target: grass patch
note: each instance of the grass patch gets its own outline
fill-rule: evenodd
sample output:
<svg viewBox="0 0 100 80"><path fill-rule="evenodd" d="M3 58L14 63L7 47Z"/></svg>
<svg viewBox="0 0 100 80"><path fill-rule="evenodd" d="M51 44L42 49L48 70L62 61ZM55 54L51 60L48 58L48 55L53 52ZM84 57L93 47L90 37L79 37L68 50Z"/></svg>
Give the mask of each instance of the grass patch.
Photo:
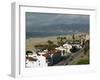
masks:
<svg viewBox="0 0 100 80"><path fill-rule="evenodd" d="M84 59L82 59L78 61L77 64L89 64L89 60L87 59L82 60Z"/></svg>

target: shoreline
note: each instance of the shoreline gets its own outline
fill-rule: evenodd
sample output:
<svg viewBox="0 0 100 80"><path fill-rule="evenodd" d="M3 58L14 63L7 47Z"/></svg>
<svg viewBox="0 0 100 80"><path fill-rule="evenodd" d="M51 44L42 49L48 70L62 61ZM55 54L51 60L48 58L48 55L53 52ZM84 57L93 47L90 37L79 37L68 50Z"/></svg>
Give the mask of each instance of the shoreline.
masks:
<svg viewBox="0 0 100 80"><path fill-rule="evenodd" d="M41 37L37 37L33 38L35 37L27 39L26 40L26 51L29 50L34 50L35 49L34 46L38 44L47 44L47 41L50 40L54 42L55 44L57 41L57 37L61 36L62 37L66 37L68 41L69 40L72 40L72 35L68 34L69 35L63 35L55 36ZM79 35L83 34L87 34L90 35L87 33L77 33L79 34L75 34L76 39L79 39Z"/></svg>

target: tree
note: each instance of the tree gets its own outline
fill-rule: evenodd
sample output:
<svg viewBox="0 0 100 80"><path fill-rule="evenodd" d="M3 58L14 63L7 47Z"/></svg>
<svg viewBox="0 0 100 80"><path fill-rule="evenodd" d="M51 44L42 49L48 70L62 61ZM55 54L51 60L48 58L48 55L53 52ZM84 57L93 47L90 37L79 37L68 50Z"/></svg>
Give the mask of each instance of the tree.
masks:
<svg viewBox="0 0 100 80"><path fill-rule="evenodd" d="M86 40L84 44L84 54L87 54L87 52L89 49L89 40Z"/></svg>
<svg viewBox="0 0 100 80"><path fill-rule="evenodd" d="M83 35L79 35L79 40L81 43L82 36Z"/></svg>
<svg viewBox="0 0 100 80"><path fill-rule="evenodd" d="M75 35L73 33L72 37L73 43L75 40Z"/></svg>
<svg viewBox="0 0 100 80"><path fill-rule="evenodd" d="M38 44L34 46L36 47L35 48L38 50L42 50L47 49L47 46L49 45L45 44Z"/></svg>
<svg viewBox="0 0 100 80"><path fill-rule="evenodd" d="M47 41L49 45L54 44L53 41L49 40Z"/></svg>
<svg viewBox="0 0 100 80"><path fill-rule="evenodd" d="M67 39L66 41L66 37L57 37L57 42L58 46L62 46L65 42L66 44Z"/></svg>
<svg viewBox="0 0 100 80"><path fill-rule="evenodd" d="M48 42L48 47L47 48L50 52L50 50L54 50L57 46L58 45L54 44L54 42L50 40L46 41Z"/></svg>
<svg viewBox="0 0 100 80"><path fill-rule="evenodd" d="M26 51L27 58L30 53L32 56L33 52L31 51Z"/></svg>

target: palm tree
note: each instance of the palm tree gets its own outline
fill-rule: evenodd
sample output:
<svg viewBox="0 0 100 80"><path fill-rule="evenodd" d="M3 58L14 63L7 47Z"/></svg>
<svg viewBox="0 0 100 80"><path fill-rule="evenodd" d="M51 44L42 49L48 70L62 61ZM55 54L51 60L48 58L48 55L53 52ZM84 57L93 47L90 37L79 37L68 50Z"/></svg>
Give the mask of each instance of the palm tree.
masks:
<svg viewBox="0 0 100 80"><path fill-rule="evenodd" d="M57 37L57 40L58 46L62 46L67 40L66 41L66 37Z"/></svg>
<svg viewBox="0 0 100 80"><path fill-rule="evenodd" d="M73 43L75 40L75 35L73 33L72 37Z"/></svg>

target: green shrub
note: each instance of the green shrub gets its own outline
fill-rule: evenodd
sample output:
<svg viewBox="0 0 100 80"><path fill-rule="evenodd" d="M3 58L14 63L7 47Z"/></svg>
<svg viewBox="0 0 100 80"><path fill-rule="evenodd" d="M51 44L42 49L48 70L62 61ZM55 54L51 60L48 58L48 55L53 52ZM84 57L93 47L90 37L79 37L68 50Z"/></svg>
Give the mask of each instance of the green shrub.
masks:
<svg viewBox="0 0 100 80"><path fill-rule="evenodd" d="M78 64L89 64L89 60L87 59L83 60L81 60L76 63Z"/></svg>

